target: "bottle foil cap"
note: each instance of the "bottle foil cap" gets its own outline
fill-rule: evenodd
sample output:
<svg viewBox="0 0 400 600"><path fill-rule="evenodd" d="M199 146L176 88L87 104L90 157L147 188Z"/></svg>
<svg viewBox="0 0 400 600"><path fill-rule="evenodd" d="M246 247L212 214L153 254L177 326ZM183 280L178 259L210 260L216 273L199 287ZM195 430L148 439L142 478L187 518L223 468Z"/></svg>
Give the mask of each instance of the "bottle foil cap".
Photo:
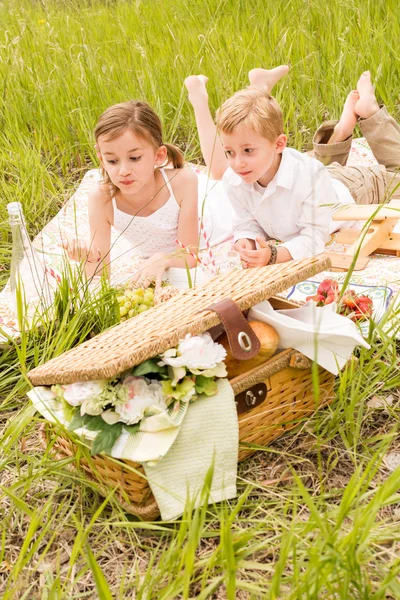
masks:
<svg viewBox="0 0 400 600"><path fill-rule="evenodd" d="M7 208L9 216L18 215L22 215L23 213L22 206L20 202L12 202L7 204Z"/></svg>

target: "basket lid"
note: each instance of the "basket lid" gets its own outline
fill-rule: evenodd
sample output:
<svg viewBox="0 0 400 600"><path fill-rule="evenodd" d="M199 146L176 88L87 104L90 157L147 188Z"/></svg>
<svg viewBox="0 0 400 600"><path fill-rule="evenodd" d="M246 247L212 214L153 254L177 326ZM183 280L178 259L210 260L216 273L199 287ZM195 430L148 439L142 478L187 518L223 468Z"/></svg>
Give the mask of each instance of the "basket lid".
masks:
<svg viewBox="0 0 400 600"><path fill-rule="evenodd" d="M195 335L199 334L218 324L220 320L216 313L206 309L209 305L230 297L242 312L247 309L330 267L330 260L322 254L312 258L278 264L271 266L247 269L239 272L233 271L213 278L203 285L186 291L155 307L105 331L97 336L54 358L29 372L28 377L33 385L67 384L79 381L97 380L114 377L120 373L176 345L188 333Z"/></svg>

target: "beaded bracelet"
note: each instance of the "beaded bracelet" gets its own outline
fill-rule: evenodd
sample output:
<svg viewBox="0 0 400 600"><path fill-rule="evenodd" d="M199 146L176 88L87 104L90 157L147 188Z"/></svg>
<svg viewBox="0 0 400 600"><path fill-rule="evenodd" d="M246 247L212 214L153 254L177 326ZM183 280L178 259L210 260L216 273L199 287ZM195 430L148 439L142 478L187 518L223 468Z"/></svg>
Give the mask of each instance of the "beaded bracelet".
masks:
<svg viewBox="0 0 400 600"><path fill-rule="evenodd" d="M271 254L270 258L267 264L268 265L272 265L276 263L277 259L277 245L274 243L269 243Z"/></svg>

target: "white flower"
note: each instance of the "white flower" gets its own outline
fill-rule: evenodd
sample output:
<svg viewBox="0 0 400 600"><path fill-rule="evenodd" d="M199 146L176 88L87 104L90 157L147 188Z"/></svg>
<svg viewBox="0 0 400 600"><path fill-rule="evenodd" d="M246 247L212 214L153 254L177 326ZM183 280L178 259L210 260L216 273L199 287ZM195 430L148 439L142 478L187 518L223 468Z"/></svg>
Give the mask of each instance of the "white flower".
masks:
<svg viewBox="0 0 400 600"><path fill-rule="evenodd" d="M102 420L103 419L107 424L112 425L116 423L120 420L120 415L113 410L107 410L101 413Z"/></svg>
<svg viewBox="0 0 400 600"><path fill-rule="evenodd" d="M142 377L127 376L122 382L128 389L128 399L124 404L116 405L115 410L119 416L119 420L129 425L137 423L144 417L146 412L151 414L152 410L158 411L167 409L162 392L161 384L157 381L152 381L149 383Z"/></svg>
<svg viewBox="0 0 400 600"><path fill-rule="evenodd" d="M72 406L79 406L96 396L100 394L103 389L105 382L101 380L99 381L78 382L63 386L63 395L65 400Z"/></svg>
<svg viewBox="0 0 400 600"><path fill-rule="evenodd" d="M224 378L222 377L227 377L227 372L226 367L224 362L220 362L212 369L207 369L203 370L197 369L191 369L191 373L195 375L201 375L210 378L215 377Z"/></svg>
<svg viewBox="0 0 400 600"><path fill-rule="evenodd" d="M171 382L172 386L176 386L179 381L185 377L186 373L186 368L184 367L175 367L168 365L168 375L171 380Z"/></svg>
<svg viewBox="0 0 400 600"><path fill-rule="evenodd" d="M93 416L100 415L103 411L104 403L104 399L100 397L94 397L86 399L88 400L83 401L80 407L80 412L81 416L87 414Z"/></svg>
<svg viewBox="0 0 400 600"><path fill-rule="evenodd" d="M213 341L210 334L207 332L200 335L194 336L187 334L185 338L179 342L176 357L172 356L170 350L160 355L163 363L175 367L185 367L190 370L195 369L199 369L204 370L209 369L213 369L226 358L226 351L223 346Z"/></svg>

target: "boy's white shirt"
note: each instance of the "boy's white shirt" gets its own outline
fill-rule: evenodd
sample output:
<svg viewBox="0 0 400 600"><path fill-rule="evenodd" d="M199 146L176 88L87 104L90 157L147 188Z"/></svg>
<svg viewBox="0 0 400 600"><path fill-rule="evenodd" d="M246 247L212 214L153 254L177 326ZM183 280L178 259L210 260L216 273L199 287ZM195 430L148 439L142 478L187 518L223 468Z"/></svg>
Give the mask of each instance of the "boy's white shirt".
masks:
<svg viewBox="0 0 400 600"><path fill-rule="evenodd" d="M266 188L245 182L230 168L224 173L223 182L234 212L233 224L235 241L242 238L254 239L257 237L280 240L295 260L313 256L324 251L329 235L341 226L341 222L333 222L331 216L338 204L353 204L354 200L346 186L339 181L331 177L325 166L317 160L290 148L285 148L282 153L281 163L275 176Z"/></svg>

